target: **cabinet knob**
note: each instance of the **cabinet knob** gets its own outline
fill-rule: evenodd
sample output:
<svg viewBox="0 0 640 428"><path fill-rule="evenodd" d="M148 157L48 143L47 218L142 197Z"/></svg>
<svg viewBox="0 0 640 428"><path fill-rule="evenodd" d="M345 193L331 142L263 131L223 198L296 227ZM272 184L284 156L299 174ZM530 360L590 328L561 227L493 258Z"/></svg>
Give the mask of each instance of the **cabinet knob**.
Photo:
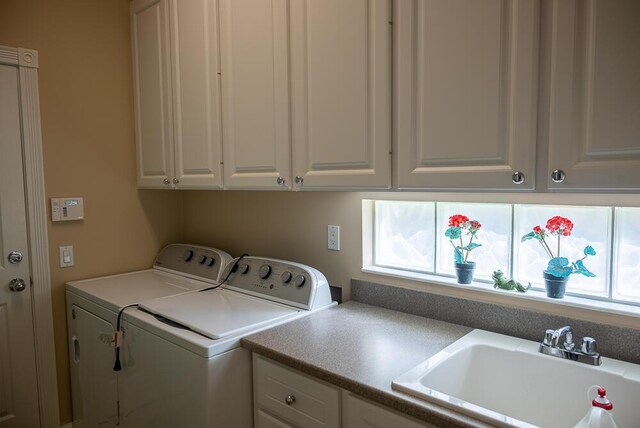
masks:
<svg viewBox="0 0 640 428"><path fill-rule="evenodd" d="M276 183L279 185L284 185L286 181L283 177L279 176L278 178L277 176Z"/></svg>
<svg viewBox="0 0 640 428"><path fill-rule="evenodd" d="M174 177L172 181L174 184L178 184L180 181L179 179L175 178Z"/></svg>
<svg viewBox="0 0 640 428"><path fill-rule="evenodd" d="M512 182L517 185L523 184L525 181L525 175L521 172L517 171L519 172L515 172L512 176Z"/></svg>
<svg viewBox="0 0 640 428"><path fill-rule="evenodd" d="M163 181L163 184L168 185L170 184L170 180L167 178L166 177Z"/></svg>
<svg viewBox="0 0 640 428"><path fill-rule="evenodd" d="M303 183L303 179L300 175L296 176L294 180L296 184L301 185Z"/></svg>
<svg viewBox="0 0 640 428"><path fill-rule="evenodd" d="M291 394L289 395L287 395L285 399L285 403L288 405L292 405L296 400L295 396Z"/></svg>
<svg viewBox="0 0 640 428"><path fill-rule="evenodd" d="M562 183L565 179L566 175L565 175L564 171L556 169L556 170L553 171L551 175L551 178L554 183Z"/></svg>

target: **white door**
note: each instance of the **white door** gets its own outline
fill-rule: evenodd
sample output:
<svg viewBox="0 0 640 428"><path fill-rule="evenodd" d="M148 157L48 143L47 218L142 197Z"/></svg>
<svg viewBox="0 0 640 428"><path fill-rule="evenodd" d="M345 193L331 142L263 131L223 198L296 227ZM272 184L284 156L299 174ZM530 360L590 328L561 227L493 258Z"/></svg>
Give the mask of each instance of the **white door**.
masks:
<svg viewBox="0 0 640 428"><path fill-rule="evenodd" d="M287 0L220 0L220 9L224 156L224 188L266 189L285 190L291 188L290 171L290 139L288 61Z"/></svg>
<svg viewBox="0 0 640 428"><path fill-rule="evenodd" d="M296 189L386 189L390 188L391 154L391 5L389 0L297 0L290 3L291 47L291 98L293 154Z"/></svg>
<svg viewBox="0 0 640 428"><path fill-rule="evenodd" d="M539 17L539 0L403 0L397 2L394 16L396 59L395 66L397 154L396 178L400 189L436 189L531 190L534 186L537 110Z"/></svg>
<svg viewBox="0 0 640 428"><path fill-rule="evenodd" d="M547 182L549 189L562 190L590 189L597 190L639 190L640 184L640 0L598 1L555 0L553 4L553 26L551 40L551 73L548 168Z"/></svg>
<svg viewBox="0 0 640 428"><path fill-rule="evenodd" d="M32 293L30 283L30 277L22 159L21 126L19 112L18 83L18 72L16 67L0 65L0 428L39 427L39 413L32 316ZM22 253L22 261L12 264L8 258L12 252Z"/></svg>

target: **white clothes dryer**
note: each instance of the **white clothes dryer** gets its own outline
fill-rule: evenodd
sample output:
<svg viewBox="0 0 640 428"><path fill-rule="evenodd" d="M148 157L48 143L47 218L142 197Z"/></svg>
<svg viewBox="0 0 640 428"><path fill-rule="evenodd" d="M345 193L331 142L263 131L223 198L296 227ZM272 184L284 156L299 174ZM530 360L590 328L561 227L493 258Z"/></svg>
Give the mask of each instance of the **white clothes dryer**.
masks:
<svg viewBox="0 0 640 428"><path fill-rule="evenodd" d="M231 261L231 256L222 250L194 245L173 244L162 249L156 258L152 269L85 280L69 282L66 287L67 319L74 428L114 427L119 424L119 375L113 370L115 353L114 336L118 311L125 306L160 297L173 295L206 288L219 283L224 267Z"/></svg>
<svg viewBox="0 0 640 428"><path fill-rule="evenodd" d="M290 262L260 257L246 257L227 264L223 278L230 272L227 282L217 289L192 292L149 300L140 305L139 309L125 311L123 319L124 339L122 343L122 375L118 382L121 395L120 419L122 427L131 428L157 427L227 428L248 428L253 426L252 385L252 367L250 351L240 347L240 341L243 336L308 315L313 312L333 305L327 280L319 271L308 266Z"/></svg>

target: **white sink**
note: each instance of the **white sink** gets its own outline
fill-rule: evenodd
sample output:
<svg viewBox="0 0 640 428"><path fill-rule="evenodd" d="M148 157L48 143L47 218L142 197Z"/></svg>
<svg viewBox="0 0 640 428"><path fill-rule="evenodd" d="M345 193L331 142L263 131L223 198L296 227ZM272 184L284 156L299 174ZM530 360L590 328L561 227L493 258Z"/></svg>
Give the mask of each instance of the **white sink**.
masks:
<svg viewBox="0 0 640 428"><path fill-rule="evenodd" d="M592 397L586 397L589 387L596 384L606 388L608 397L613 403L613 416L618 428L640 428L640 366L603 357L601 366L593 366L538 353L538 343L480 330L475 330L393 381L392 388L424 400L430 401L495 425L525 427L535 426L559 428L575 426L589 410Z"/></svg>

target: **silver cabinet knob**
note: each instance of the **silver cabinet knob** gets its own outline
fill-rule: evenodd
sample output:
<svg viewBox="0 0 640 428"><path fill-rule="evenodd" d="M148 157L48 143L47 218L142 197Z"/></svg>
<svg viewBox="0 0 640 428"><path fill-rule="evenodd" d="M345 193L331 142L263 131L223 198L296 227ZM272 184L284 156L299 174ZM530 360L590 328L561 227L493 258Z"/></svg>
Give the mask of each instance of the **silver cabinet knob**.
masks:
<svg viewBox="0 0 640 428"><path fill-rule="evenodd" d="M166 177L163 181L163 184L168 185L170 184L170 180L167 178Z"/></svg>
<svg viewBox="0 0 640 428"><path fill-rule="evenodd" d="M512 178L512 182L517 185L520 185L524 183L525 181L525 175L521 172L518 171L518 172L513 173Z"/></svg>
<svg viewBox="0 0 640 428"><path fill-rule="evenodd" d="M562 183L565 179L566 175L565 175L564 171L556 169L556 170L553 171L551 175L551 178L554 183Z"/></svg>
<svg viewBox="0 0 640 428"><path fill-rule="evenodd" d="M175 178L174 177L172 181L174 184L178 184L180 181L179 179Z"/></svg>
<svg viewBox="0 0 640 428"><path fill-rule="evenodd" d="M21 252L17 251L13 251L9 253L8 257L8 261L12 264L16 264L20 263L23 259L23 255Z"/></svg>
<svg viewBox="0 0 640 428"><path fill-rule="evenodd" d="M303 183L303 179L300 175L296 176L294 180L296 184L301 185Z"/></svg>
<svg viewBox="0 0 640 428"><path fill-rule="evenodd" d="M296 400L295 396L291 394L289 395L287 395L285 399L285 403L288 405L292 405Z"/></svg>
<svg viewBox="0 0 640 428"><path fill-rule="evenodd" d="M26 284L24 280L20 278L15 278L10 281L9 285L9 289L14 292L21 292L25 290L26 288Z"/></svg>
<svg viewBox="0 0 640 428"><path fill-rule="evenodd" d="M286 181L283 177L279 176L278 178L277 176L276 183L279 185L284 185Z"/></svg>

